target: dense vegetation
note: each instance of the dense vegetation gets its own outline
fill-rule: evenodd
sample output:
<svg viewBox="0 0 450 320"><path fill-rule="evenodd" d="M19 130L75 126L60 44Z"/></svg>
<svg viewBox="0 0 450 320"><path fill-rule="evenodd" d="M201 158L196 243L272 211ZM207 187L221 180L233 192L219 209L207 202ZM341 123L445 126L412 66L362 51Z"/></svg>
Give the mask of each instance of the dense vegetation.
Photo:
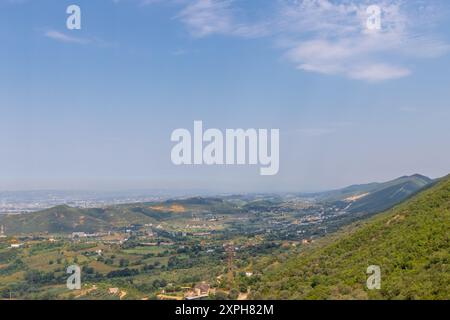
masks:
<svg viewBox="0 0 450 320"><path fill-rule="evenodd" d="M190 216L194 213L201 212L213 212L217 214L235 213L240 211L231 203L213 198L209 199L199 198L192 198L185 200L169 200L165 202L130 204L110 206L103 208L86 208L88 209L75 208L64 205L59 206L33 213L28 213L16 215L0 215L0 225L4 225L9 234L21 234L40 233L44 232L53 233L89 232L90 233L107 231L116 228L123 228L130 225L140 225L165 221L175 220L185 216Z"/></svg>
<svg viewBox="0 0 450 320"><path fill-rule="evenodd" d="M274 263L265 269L261 280L253 292L252 298L297 299L448 299L450 295L450 270L449 266L450 254L449 250L450 246L449 232L450 228L450 177L447 177L409 200L381 215L347 229L336 236L332 236L316 247L310 249L282 264ZM366 289L367 269L368 265L379 265L381 269L381 290Z"/></svg>

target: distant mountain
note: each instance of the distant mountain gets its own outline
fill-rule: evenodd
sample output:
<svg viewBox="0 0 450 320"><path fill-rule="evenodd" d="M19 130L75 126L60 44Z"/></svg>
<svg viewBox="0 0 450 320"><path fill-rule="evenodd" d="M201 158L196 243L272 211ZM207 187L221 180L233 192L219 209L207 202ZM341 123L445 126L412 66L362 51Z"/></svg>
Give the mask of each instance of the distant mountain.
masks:
<svg viewBox="0 0 450 320"><path fill-rule="evenodd" d="M215 214L225 215L256 210L262 211L280 206L283 201L281 197L275 195L255 196L243 197L194 197L167 201L116 205L100 208L81 209L62 205L38 212L16 215L0 215L0 225L4 225L8 234L22 234L47 232L51 233L92 232L104 231L136 224L140 225L176 219L184 216L182 215ZM433 180L419 175L409 176L386 182L352 186L338 190L313 195L319 201L329 203L353 214L349 216L347 223L358 219L365 215L380 212L406 199L423 188L431 184Z"/></svg>
<svg viewBox="0 0 450 320"><path fill-rule="evenodd" d="M408 198L424 188L429 186L434 182L430 178L418 175L407 177L402 177L393 181L381 184L376 188L363 197L359 198L355 201L352 201L350 206L346 210L353 213L360 212L368 213L370 214L380 212L390 208Z"/></svg>
<svg viewBox="0 0 450 320"><path fill-rule="evenodd" d="M75 208L64 205L37 212L14 215L0 215L0 225L4 225L7 234L17 234L40 233L45 232L56 233L86 232L91 233L95 232L106 231L117 228L122 228L131 225L140 225L177 219L185 215L214 213L215 214L227 214L239 211L238 207L231 203L217 198L203 198L197 197L179 200L170 200L162 202L151 203L129 204L111 206L104 208L93 208L85 209Z"/></svg>
<svg viewBox="0 0 450 320"><path fill-rule="evenodd" d="M434 180L422 175L417 174L410 176L404 176L388 182L380 183L372 183L360 185L355 185L338 190L315 194L316 199L323 202L340 202L347 212L354 213L360 213L371 214L383 211L405 200L424 188L432 184Z"/></svg>
<svg viewBox="0 0 450 320"><path fill-rule="evenodd" d="M141 213L138 213L127 210L118 210L113 207L106 209L84 209L74 208L63 205L38 212L16 215L4 215L0 216L0 224L4 225L8 234L18 234L48 232L51 233L87 232L89 233L108 230L112 227L126 226L133 223L140 223L153 222L154 220Z"/></svg>
<svg viewBox="0 0 450 320"><path fill-rule="evenodd" d="M450 244L449 240L450 220L450 176L439 180L435 184L392 209L365 222L360 222L346 228L337 235L331 235L320 243L314 244L302 253L281 263L277 262L265 268L262 278L253 291L253 298L262 299L450 299ZM367 276L366 271L369 265L378 265L381 270L381 290L367 290L366 285ZM421 182L423 177L414 177L413 181ZM409 177L399 178L404 181L410 181Z"/></svg>

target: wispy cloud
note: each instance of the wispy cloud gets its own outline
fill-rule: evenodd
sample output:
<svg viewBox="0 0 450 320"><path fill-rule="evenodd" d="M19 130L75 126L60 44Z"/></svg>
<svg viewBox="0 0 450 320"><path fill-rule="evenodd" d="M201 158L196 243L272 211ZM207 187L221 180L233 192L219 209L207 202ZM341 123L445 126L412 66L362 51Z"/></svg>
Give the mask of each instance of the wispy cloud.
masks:
<svg viewBox="0 0 450 320"><path fill-rule="evenodd" d="M366 28L367 16L366 10L370 2L365 1L347 1L338 3L327 0L304 0L302 1L285 1L280 13L280 24L285 32L285 37L290 39L285 47L287 51L285 57L303 71L327 74L343 75L350 78L369 81L379 81L400 78L410 75L412 71L408 67L396 62L405 58L428 58L437 56L447 53L450 49L449 45L437 39L431 34L426 34L422 23L427 19L427 12L430 8L425 5L416 7L417 1L404 2L399 0L383 0L378 3L382 11L382 30L371 31Z"/></svg>
<svg viewBox="0 0 450 320"><path fill-rule="evenodd" d="M229 1L199 0L201 1L195 1L183 9L177 17L188 26L192 34L199 37L217 33L222 34L226 34L231 33L234 26L231 10L231 2Z"/></svg>
<svg viewBox="0 0 450 320"><path fill-rule="evenodd" d="M56 30L49 30L44 32L44 36L53 40L64 43L82 45L95 45L96 47L105 48L117 47L119 44L116 42L109 42L99 38L95 37L79 37L73 36L63 32Z"/></svg>
<svg viewBox="0 0 450 320"><path fill-rule="evenodd" d="M374 82L401 78L410 75L413 70L402 62L408 59L428 59L440 56L450 51L449 44L439 39L431 29L438 10L433 0L426 2L419 0L380 0L376 3L382 10L382 29L378 31L370 31L366 28L367 16L366 8L374 2L366 0L361 1L351 0L336 1L328 0L279 0L272 14L263 21L246 21L238 14L244 9L238 6L239 2L234 0L195 0L191 1L173 0L182 6L176 18L183 23L194 37L200 38L216 34L249 38L269 36L275 40L278 47L284 51L283 56L298 69L304 72L312 72L327 75L339 75L354 79ZM149 0L151 4L157 0Z"/></svg>
<svg viewBox="0 0 450 320"><path fill-rule="evenodd" d="M176 17L186 25L193 36L198 37L202 37L214 34L231 35L251 38L266 35L268 30L265 23L248 23L240 21L236 18L236 11L234 7L235 1L231 0L196 0L190 2Z"/></svg>
<svg viewBox="0 0 450 320"><path fill-rule="evenodd" d="M88 44L92 41L89 39L71 36L59 31L54 30L50 30L46 32L45 31L45 36L51 39L62 42L68 43L81 44L86 45L84 44Z"/></svg>
<svg viewBox="0 0 450 320"><path fill-rule="evenodd" d="M351 78L361 80L374 81L381 81L406 77L413 72L407 68L398 66L379 63L373 62L369 62L365 64L351 68L347 71L343 73L347 75Z"/></svg>

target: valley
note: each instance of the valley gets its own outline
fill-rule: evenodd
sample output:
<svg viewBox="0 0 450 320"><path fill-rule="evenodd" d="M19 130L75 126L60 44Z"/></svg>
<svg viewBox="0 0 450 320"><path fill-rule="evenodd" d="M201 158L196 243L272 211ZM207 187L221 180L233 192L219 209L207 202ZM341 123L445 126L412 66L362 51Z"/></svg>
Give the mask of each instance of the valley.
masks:
<svg viewBox="0 0 450 320"><path fill-rule="evenodd" d="M287 194L277 195L263 194L229 195L217 197L194 197L152 202L112 205L102 208L76 208L63 205L34 213L0 216L2 231L0 239L0 298L7 299L197 299L245 299L267 296L264 286L274 267L285 263L289 258L303 255L350 226L413 197L416 193L433 186L436 182L423 176L416 175L397 179L386 183L353 186L339 190L316 194ZM80 266L82 286L80 290L67 290L67 267L74 264Z"/></svg>

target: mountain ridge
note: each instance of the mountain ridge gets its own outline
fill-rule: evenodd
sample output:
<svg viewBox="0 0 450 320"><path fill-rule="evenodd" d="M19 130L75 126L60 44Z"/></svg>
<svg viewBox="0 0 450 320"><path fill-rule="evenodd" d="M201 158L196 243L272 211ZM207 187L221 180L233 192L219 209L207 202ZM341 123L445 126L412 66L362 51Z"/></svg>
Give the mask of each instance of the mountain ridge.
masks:
<svg viewBox="0 0 450 320"><path fill-rule="evenodd" d="M0 215L0 224L5 226L9 234L43 233L41 232L55 233L86 232L92 233L106 231L115 228L121 228L134 224L142 225L174 219L191 212L189 209L194 209L201 212L209 211L215 214L226 214L239 212L243 210L261 210L266 207L279 204L282 200L272 201L265 199L250 201L240 206L234 202L218 197L193 197L185 199L171 199L161 202L155 202L113 205L102 208L90 208L84 209L61 205L37 212L14 215ZM373 183L362 185L354 185L341 189L318 194L319 201L329 202L353 215L348 221L355 220L369 214L380 212L399 203L434 181L427 177L417 174L410 176L405 176L383 183ZM354 201L348 201L348 197L357 196ZM364 191L368 194L358 198Z"/></svg>
<svg viewBox="0 0 450 320"><path fill-rule="evenodd" d="M253 298L260 299L447 299L450 294L450 255L449 251L450 243L448 232L450 228L450 175L440 179L432 186L420 192L411 198L389 210L365 221L354 224L335 235L330 236L317 246L281 263L277 262L266 267L263 278L254 290ZM369 265L378 265L381 269L381 290L368 290L365 285L367 277L366 270Z"/></svg>

